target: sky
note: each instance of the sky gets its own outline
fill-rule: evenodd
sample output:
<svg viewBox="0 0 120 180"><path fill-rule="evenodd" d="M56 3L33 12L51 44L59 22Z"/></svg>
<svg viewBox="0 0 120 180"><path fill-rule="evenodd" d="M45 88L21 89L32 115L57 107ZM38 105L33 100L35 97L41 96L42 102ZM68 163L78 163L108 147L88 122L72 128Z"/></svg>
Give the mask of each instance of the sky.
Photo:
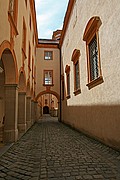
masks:
<svg viewBox="0 0 120 180"><path fill-rule="evenodd" d="M63 23L65 15L67 9L68 1L70 0L35 0L36 11L37 21L38 34L38 38L51 39L52 37L53 31L56 31L58 29L62 29L63 25Z"/></svg>

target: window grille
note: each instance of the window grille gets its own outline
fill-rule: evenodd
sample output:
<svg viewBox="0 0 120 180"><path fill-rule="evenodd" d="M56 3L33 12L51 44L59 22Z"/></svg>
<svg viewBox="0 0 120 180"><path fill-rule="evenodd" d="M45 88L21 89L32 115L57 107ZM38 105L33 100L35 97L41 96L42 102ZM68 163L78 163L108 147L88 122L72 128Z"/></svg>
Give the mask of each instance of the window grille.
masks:
<svg viewBox="0 0 120 180"><path fill-rule="evenodd" d="M80 88L80 84L79 73L79 65L78 60L75 65L75 84L76 88L75 86L76 90Z"/></svg>
<svg viewBox="0 0 120 180"><path fill-rule="evenodd" d="M97 79L99 75L98 64L98 55L97 40L95 35L94 37L90 43L89 45L89 49L90 63L90 71L91 77L90 75L91 81Z"/></svg>
<svg viewBox="0 0 120 180"><path fill-rule="evenodd" d="M70 74L67 74L67 95L70 95Z"/></svg>

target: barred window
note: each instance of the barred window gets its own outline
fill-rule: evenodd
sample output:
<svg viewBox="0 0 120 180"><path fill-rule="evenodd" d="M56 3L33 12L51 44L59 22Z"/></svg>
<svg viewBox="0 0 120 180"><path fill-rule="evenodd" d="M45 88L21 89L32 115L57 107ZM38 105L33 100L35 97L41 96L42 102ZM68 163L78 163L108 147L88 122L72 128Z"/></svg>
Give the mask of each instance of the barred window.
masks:
<svg viewBox="0 0 120 180"><path fill-rule="evenodd" d="M69 99L70 97L70 66L66 65L65 69L66 77L66 82L67 92L66 90L67 93L66 98Z"/></svg>
<svg viewBox="0 0 120 180"><path fill-rule="evenodd" d="M67 96L70 96L70 74L68 72L67 77Z"/></svg>
<svg viewBox="0 0 120 180"><path fill-rule="evenodd" d="M81 93L80 86L80 75L79 68L79 64L80 50L78 49L74 49L72 56L71 62L72 61L73 61L74 69L74 95L77 95Z"/></svg>
<svg viewBox="0 0 120 180"><path fill-rule="evenodd" d="M80 84L79 71L79 62L77 61L75 65L75 86L76 90L80 88Z"/></svg>
<svg viewBox="0 0 120 180"><path fill-rule="evenodd" d="M92 17L87 24L83 37L83 40L86 41L87 60L88 79L88 83L87 85L89 89L93 88L93 87L98 85L102 83L103 83L103 79L101 67L100 58L100 53L99 36L99 29L102 23L100 17L96 16L94 17Z"/></svg>
<svg viewBox="0 0 120 180"><path fill-rule="evenodd" d="M89 50L90 64L90 73L91 71L90 75L91 73L90 79L91 77L91 81L97 79L99 75L98 62L98 51L97 42L96 35L95 35L89 45Z"/></svg>

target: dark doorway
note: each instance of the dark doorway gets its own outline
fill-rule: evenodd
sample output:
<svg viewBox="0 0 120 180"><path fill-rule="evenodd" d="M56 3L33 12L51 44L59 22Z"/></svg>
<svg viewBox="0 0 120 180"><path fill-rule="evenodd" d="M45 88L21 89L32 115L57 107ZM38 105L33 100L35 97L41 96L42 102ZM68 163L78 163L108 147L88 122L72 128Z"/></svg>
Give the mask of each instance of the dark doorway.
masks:
<svg viewBox="0 0 120 180"><path fill-rule="evenodd" d="M44 106L43 109L43 114L49 114L49 107L48 106Z"/></svg>

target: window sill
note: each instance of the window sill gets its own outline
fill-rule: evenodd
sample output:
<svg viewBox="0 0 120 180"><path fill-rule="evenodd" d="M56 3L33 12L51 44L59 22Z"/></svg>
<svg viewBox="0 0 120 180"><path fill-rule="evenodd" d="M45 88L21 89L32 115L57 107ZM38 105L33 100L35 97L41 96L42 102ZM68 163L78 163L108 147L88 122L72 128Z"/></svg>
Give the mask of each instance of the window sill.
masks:
<svg viewBox="0 0 120 180"><path fill-rule="evenodd" d="M78 89L73 92L75 96L81 93L81 89L80 88Z"/></svg>
<svg viewBox="0 0 120 180"><path fill-rule="evenodd" d="M54 59L43 59L46 61L52 61Z"/></svg>
<svg viewBox="0 0 120 180"><path fill-rule="evenodd" d="M89 89L91 89L96 86L104 82L103 77L101 76L96 79L88 83L86 86L88 86Z"/></svg>
<svg viewBox="0 0 120 180"><path fill-rule="evenodd" d="M66 99L70 99L71 97L72 96L68 95L67 94Z"/></svg>
<svg viewBox="0 0 120 180"><path fill-rule="evenodd" d="M54 84L47 84L49 85L43 84L43 86L48 86L46 87L50 86L54 86Z"/></svg>

